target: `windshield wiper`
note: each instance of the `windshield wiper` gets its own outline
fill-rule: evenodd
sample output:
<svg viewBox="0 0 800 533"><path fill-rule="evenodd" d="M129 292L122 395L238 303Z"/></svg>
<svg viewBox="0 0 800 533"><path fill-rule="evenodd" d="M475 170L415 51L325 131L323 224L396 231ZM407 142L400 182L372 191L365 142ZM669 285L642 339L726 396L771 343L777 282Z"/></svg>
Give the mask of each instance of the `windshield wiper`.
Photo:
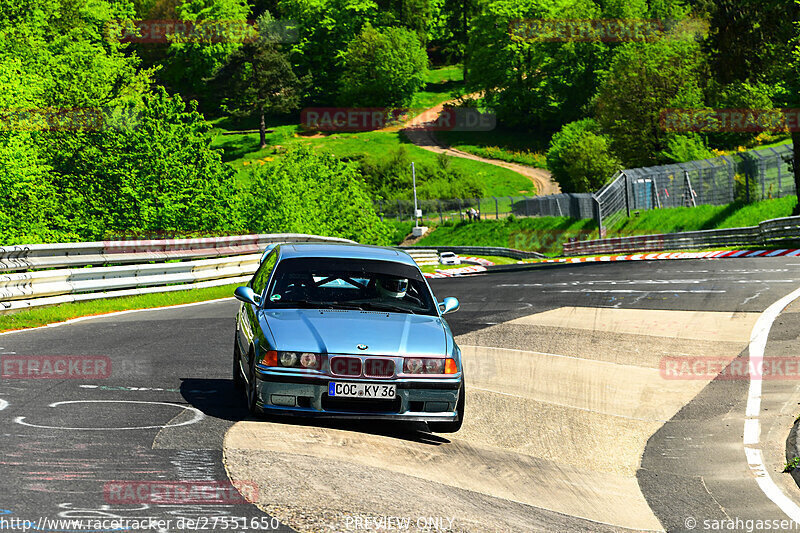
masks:
<svg viewBox="0 0 800 533"><path fill-rule="evenodd" d="M417 314L412 310L406 307L401 306L383 302L363 302L362 305L372 308L382 310L393 311L402 313L413 314Z"/></svg>

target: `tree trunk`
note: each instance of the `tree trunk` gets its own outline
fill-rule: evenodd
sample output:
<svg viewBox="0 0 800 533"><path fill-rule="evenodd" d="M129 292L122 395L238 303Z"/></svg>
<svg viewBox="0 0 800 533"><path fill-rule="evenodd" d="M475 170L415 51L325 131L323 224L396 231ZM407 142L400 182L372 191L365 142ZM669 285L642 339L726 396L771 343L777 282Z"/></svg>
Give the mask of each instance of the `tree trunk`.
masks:
<svg viewBox="0 0 800 533"><path fill-rule="evenodd" d="M793 169L796 193L798 197L798 202L795 206L792 213L793 216L800 216L800 131L796 130L792 132L793 152L794 156Z"/></svg>
<svg viewBox="0 0 800 533"><path fill-rule="evenodd" d="M266 133L265 116L263 110L260 113L260 148L263 149L267 147L266 140Z"/></svg>

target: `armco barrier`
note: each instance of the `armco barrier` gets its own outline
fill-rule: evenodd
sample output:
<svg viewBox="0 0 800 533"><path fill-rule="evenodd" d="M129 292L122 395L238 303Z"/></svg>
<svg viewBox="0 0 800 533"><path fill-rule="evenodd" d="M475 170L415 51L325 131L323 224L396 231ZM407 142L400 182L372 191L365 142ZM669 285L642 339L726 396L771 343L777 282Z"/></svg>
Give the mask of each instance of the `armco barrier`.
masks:
<svg viewBox="0 0 800 533"><path fill-rule="evenodd" d="M262 253L267 244L281 242L328 242L353 243L349 240L301 234L262 234L198 239L178 239L143 241L118 241L11 246L0 248L0 273L0 298L0 313L61 303L158 292L166 292L246 282L256 270ZM58 268L50 270L35 270L63 266L85 268Z"/></svg>
<svg viewBox="0 0 800 533"><path fill-rule="evenodd" d="M140 263L181 259L193 259L217 257L256 253L270 243L281 242L353 242L343 239L301 234L258 234L248 235L185 239L104 241L96 242L17 245L0 247L0 271L16 271L33 269L98 265Z"/></svg>
<svg viewBox="0 0 800 533"><path fill-rule="evenodd" d="M779 246L788 242L800 241L800 217L788 217L764 221L757 226L737 228L625 237L612 238L564 243L563 249L566 256L629 252L648 252L668 250L740 246Z"/></svg>
<svg viewBox="0 0 800 533"><path fill-rule="evenodd" d="M437 251L434 249L422 249L406 248L405 250L414 260L418 265L422 266L439 265L439 257Z"/></svg>
<svg viewBox="0 0 800 533"><path fill-rule="evenodd" d="M541 259L547 256L537 252L518 250L508 248L496 247L464 246L435 246L433 247L427 247L425 251L444 252L452 252L458 254L462 254L507 257L518 259ZM413 247L402 246L397 248L399 248L414 256L413 251L422 249Z"/></svg>

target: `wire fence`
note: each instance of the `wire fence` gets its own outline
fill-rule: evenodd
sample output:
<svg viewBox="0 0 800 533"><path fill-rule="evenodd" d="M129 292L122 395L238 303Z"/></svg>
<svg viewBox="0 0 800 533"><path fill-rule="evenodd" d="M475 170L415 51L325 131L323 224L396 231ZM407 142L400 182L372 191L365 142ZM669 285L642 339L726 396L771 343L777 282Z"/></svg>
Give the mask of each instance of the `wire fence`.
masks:
<svg viewBox="0 0 800 533"><path fill-rule="evenodd" d="M474 209L480 219L495 219L504 218L511 214L518 216L550 216L580 218L595 218L597 214L597 205L591 193L583 194L562 194L542 196L495 196L483 198L427 199L418 201L418 209L422 211L421 222L441 223L451 220L469 220L470 210ZM414 200L384 200L375 202L379 213L384 218L393 218L399 220L414 220Z"/></svg>
<svg viewBox="0 0 800 533"><path fill-rule="evenodd" d="M617 223L624 217L630 216L632 211L674 207L689 207L703 204L722 205L738 201L750 202L796 194L791 164L793 159L792 144L775 146L709 159L669 165L624 170L616 174L609 183L594 195L599 207L598 226L603 230Z"/></svg>
<svg viewBox="0 0 800 533"><path fill-rule="evenodd" d="M418 208L422 213L419 221L433 223L454 220L470 220L470 212L474 209L480 219L498 219L513 214L517 216L554 216L596 220L602 234L610 227L638 211L662 208L695 206L704 204L723 205L737 201L750 202L796 194L792 168L793 152L791 143L713 158L668 165L623 170L616 173L608 183L596 193L577 193L540 196L496 196L481 198L427 199L418 201ZM414 200L380 200L375 203L382 218L393 218L414 221Z"/></svg>

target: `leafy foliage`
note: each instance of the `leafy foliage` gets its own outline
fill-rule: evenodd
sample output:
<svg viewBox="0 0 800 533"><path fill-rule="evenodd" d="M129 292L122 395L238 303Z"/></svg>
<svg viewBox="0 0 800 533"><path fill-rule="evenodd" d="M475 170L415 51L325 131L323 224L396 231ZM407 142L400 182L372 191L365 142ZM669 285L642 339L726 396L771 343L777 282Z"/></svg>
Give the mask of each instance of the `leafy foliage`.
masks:
<svg viewBox="0 0 800 533"><path fill-rule="evenodd" d="M364 107L395 106L407 105L416 91L423 87L428 61L426 53L415 34L403 28L390 28L380 31L367 24L360 33L349 45L342 58L344 70L340 84L340 100L343 105L351 105Z"/></svg>
<svg viewBox="0 0 800 533"><path fill-rule="evenodd" d="M413 198L413 190L411 166L411 158L406 148L402 146L381 159L373 156L360 159L360 168L366 182L374 196L388 200ZM417 191L418 199L473 198L483 196L483 188L480 182L451 166L451 158L441 153L434 164L419 163L415 164Z"/></svg>
<svg viewBox="0 0 800 533"><path fill-rule="evenodd" d="M305 146L291 149L279 160L255 169L250 191L251 199L246 210L249 230L257 232L288 232L311 233L345 238L377 244L389 244L392 234L391 229L380 221L356 164L344 162L328 154L317 155Z"/></svg>
<svg viewBox="0 0 800 533"><path fill-rule="evenodd" d="M547 165L564 192L594 192L604 185L620 167L620 163L610 151L608 138L600 134L597 122L592 119L584 119L567 125L553 137L550 148L547 153Z"/></svg>
<svg viewBox="0 0 800 533"><path fill-rule="evenodd" d="M704 108L704 100L700 82L704 67L703 57L696 42L663 40L650 43L629 43L620 48L604 76L595 101L597 119L603 131L610 136L612 149L627 167L650 166L665 162L662 154L667 148L672 134L661 129L660 118L663 110L671 108Z"/></svg>

